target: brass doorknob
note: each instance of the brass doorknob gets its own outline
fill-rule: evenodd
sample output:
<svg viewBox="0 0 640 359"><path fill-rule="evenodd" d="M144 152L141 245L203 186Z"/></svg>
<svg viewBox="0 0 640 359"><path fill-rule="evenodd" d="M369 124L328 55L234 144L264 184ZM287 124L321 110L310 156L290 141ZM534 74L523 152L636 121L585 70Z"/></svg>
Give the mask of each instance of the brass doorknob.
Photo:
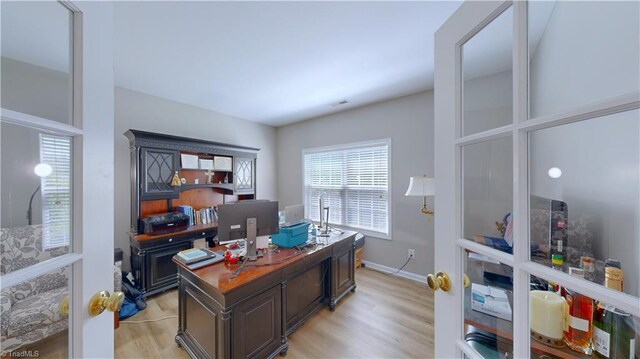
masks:
<svg viewBox="0 0 640 359"><path fill-rule="evenodd" d="M100 291L93 295L89 303L89 307L88 309L89 313L92 317L100 314L106 309L113 312L119 310L124 301L125 296L123 292L115 292L111 294L107 291Z"/></svg>
<svg viewBox="0 0 640 359"><path fill-rule="evenodd" d="M59 304L58 309L60 314L65 316L68 315L69 311L69 299L68 295L64 297Z"/></svg>
<svg viewBox="0 0 640 359"><path fill-rule="evenodd" d="M470 279L466 273L464 273L463 276L463 284L464 288L468 288L471 284L471 283Z"/></svg>
<svg viewBox="0 0 640 359"><path fill-rule="evenodd" d="M427 283L430 288L435 292L439 289L441 289L446 292L450 290L451 286L451 282L449 277L445 272L439 272L435 274L437 275L429 274L427 277Z"/></svg>

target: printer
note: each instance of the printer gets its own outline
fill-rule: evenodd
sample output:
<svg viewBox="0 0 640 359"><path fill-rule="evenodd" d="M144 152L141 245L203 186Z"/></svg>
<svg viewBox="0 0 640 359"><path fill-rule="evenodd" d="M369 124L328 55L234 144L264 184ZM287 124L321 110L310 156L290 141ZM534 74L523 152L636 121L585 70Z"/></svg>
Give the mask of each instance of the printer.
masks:
<svg viewBox="0 0 640 359"><path fill-rule="evenodd" d="M189 226L190 218L188 215L178 212L172 212L168 213L158 214L145 217L142 221L145 234L156 235L177 231L185 229Z"/></svg>

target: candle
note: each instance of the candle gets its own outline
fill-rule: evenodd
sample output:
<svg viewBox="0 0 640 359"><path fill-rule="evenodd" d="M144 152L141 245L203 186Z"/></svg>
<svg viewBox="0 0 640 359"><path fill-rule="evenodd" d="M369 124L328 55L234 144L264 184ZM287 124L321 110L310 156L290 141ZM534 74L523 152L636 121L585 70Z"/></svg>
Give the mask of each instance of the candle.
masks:
<svg viewBox="0 0 640 359"><path fill-rule="evenodd" d="M531 330L543 336L554 339L563 339L563 320L565 316L565 309L566 302L561 296L553 292L536 290L530 292L530 320Z"/></svg>

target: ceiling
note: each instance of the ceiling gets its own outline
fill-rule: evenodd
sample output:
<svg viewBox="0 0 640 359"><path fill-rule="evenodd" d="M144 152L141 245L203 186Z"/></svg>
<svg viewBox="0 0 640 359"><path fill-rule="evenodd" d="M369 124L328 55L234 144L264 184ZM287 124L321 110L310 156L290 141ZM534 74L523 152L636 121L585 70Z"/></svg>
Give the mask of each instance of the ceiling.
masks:
<svg viewBox="0 0 640 359"><path fill-rule="evenodd" d="M368 2L115 2L115 19L114 60L116 85L138 91L269 125L279 126L433 88L434 33L462 2ZM348 101L346 105L330 106L344 99Z"/></svg>

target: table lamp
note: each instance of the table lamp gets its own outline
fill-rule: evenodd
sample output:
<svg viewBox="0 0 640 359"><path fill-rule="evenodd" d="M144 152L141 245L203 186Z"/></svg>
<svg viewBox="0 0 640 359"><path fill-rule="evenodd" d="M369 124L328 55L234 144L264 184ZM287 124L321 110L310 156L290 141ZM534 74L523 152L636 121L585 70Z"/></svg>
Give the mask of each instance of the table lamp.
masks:
<svg viewBox="0 0 640 359"><path fill-rule="evenodd" d="M435 179L424 175L422 176L414 176L410 177L410 181L408 189L404 196L423 196L423 205L421 209L421 212L428 215L434 215L434 211L428 209L427 207L426 200L427 196L435 196Z"/></svg>

